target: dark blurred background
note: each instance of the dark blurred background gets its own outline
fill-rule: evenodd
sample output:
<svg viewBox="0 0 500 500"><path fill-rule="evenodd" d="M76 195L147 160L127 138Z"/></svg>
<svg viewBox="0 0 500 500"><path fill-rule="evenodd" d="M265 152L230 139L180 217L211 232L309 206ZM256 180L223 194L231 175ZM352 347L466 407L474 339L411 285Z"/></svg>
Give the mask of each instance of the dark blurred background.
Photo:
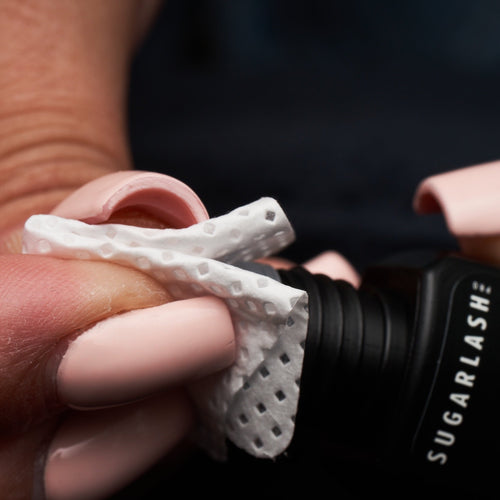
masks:
<svg viewBox="0 0 500 500"><path fill-rule="evenodd" d="M419 247L454 248L455 242L448 234L441 216L416 216L412 209L412 196L419 181L431 174L500 158L500 2L489 0L376 0L168 0L133 66L130 99L130 132L136 168L167 173L184 181L198 193L214 217L265 195L277 198L297 231L297 242L283 253L300 262L328 248L340 251L360 269L391 253ZM330 465L270 469L259 464L248 469L214 464L203 456L191 458L189 465L165 477L160 466L158 498L166 497L174 485L190 493L210 494L233 499L248 490L265 497L290 494L297 491L291 480L310 485L328 485L331 498L368 498L367 493L356 493ZM315 486L308 494L319 496ZM408 491L398 498L410 498Z"/></svg>

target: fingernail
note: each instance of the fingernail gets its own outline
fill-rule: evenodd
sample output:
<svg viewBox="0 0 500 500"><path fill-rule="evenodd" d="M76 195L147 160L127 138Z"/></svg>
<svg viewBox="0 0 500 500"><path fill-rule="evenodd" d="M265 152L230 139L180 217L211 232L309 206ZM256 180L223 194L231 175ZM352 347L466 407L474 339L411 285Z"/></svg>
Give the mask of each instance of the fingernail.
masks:
<svg viewBox="0 0 500 500"><path fill-rule="evenodd" d="M456 237L462 251L466 256L493 263L500 263L500 219L498 215L500 211L500 162L493 162L456 170L433 176L426 179L418 186L414 200L414 207L417 213L425 214L430 213L442 213L450 233Z"/></svg>
<svg viewBox="0 0 500 500"><path fill-rule="evenodd" d="M71 342L58 367L56 377L58 396L63 403L75 408L100 408L130 402L179 383L213 373L230 365L234 358L234 331L229 312L222 301L214 297L202 297L168 303L160 306L127 312L104 320L82 334Z"/></svg>
<svg viewBox="0 0 500 500"><path fill-rule="evenodd" d="M46 500L94 500L107 498L125 487L160 459L178 443L189 431L193 422L192 412L187 399L180 394L174 393L159 396L121 407L91 412L74 412L68 416L56 433L48 451L43 476L43 486Z"/></svg>
<svg viewBox="0 0 500 500"><path fill-rule="evenodd" d="M500 211L500 161L456 170L426 178L417 188L414 200L415 210L419 213L433 213L442 212L451 233L456 236L490 236L495 234L500 235L500 219L498 215Z"/></svg>
<svg viewBox="0 0 500 500"><path fill-rule="evenodd" d="M52 214L68 218L77 219L90 224L95 224L105 222L117 211L132 207L137 207L158 218L171 228L183 228L207 219L208 215L203 204L196 194L185 184L175 178L159 173L139 171L120 171L95 179L77 190L64 200L53 210Z"/></svg>
<svg viewBox="0 0 500 500"><path fill-rule="evenodd" d="M326 251L303 264L303 267L312 273L323 274L333 279L339 279L347 281L357 288L360 282L360 276L351 264L339 253L331 251Z"/></svg>

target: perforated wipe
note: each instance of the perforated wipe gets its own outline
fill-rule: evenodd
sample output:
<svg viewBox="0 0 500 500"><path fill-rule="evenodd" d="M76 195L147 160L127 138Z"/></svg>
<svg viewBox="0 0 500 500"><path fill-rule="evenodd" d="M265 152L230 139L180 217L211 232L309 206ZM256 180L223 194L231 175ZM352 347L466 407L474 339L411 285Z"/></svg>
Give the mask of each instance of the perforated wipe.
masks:
<svg viewBox="0 0 500 500"><path fill-rule="evenodd" d="M268 276L245 269L238 264L274 254L294 240L294 233L281 207L272 198L264 198L226 214L183 229L150 229L114 224L91 225L50 215L33 215L25 224L23 252L69 258L110 261L139 269L162 283L176 300L211 294L224 300L232 314L236 334L237 354L234 365L222 373L199 382L192 387L193 398L198 407L201 421L197 439L215 457L224 458L226 452L225 439L229 439L252 455L260 457L274 457L286 449L293 435L307 325L307 295L302 291L286 286Z"/></svg>

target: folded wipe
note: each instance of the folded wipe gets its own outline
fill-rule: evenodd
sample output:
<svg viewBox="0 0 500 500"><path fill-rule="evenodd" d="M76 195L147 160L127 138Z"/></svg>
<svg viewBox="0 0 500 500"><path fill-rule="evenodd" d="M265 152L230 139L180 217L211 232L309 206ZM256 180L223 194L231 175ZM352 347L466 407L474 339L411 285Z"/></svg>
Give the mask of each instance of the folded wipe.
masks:
<svg viewBox="0 0 500 500"><path fill-rule="evenodd" d="M306 293L282 284L268 275L256 272L244 263L276 253L293 241L294 233L282 209L274 199L264 198L226 214L183 229L154 229L114 224L89 225L82 222L50 215L33 215L25 224L23 253L40 254L63 258L108 261L139 269L162 283L175 300L208 295L216 296L224 300L232 315L236 335L237 353L234 365L221 373L194 384L191 389L193 398L199 410L201 424L197 438L203 446L217 458L225 458L227 438L252 455L260 457L275 457L286 449L293 435L308 318Z"/></svg>

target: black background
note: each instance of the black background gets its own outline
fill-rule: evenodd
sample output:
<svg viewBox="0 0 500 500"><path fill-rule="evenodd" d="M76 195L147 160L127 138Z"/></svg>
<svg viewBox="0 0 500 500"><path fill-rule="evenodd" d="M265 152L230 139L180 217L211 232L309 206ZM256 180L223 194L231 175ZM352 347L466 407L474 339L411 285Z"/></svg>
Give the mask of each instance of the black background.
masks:
<svg viewBox="0 0 500 500"><path fill-rule="evenodd" d="M412 197L418 182L428 175L500 158L500 21L500 4L492 0L465 1L427 0L363 0L335 1L305 0L169 0L136 58L132 72L130 99L130 135L136 169L164 172L183 180L199 194L213 217L263 196L274 196L284 208L296 230L298 239L283 255L300 262L328 248L342 252L359 270L396 251L423 247L451 248L455 245L440 216L416 216L412 209ZM369 498L373 494L406 498L431 498L434 492L411 482L391 487L389 478L359 470L353 475L338 464L313 459L285 464L249 463L215 464L201 453L188 454L178 466L163 462L125 492L119 498L164 498L176 491L225 498L289 495L303 491L315 497L324 494L339 499Z"/></svg>

